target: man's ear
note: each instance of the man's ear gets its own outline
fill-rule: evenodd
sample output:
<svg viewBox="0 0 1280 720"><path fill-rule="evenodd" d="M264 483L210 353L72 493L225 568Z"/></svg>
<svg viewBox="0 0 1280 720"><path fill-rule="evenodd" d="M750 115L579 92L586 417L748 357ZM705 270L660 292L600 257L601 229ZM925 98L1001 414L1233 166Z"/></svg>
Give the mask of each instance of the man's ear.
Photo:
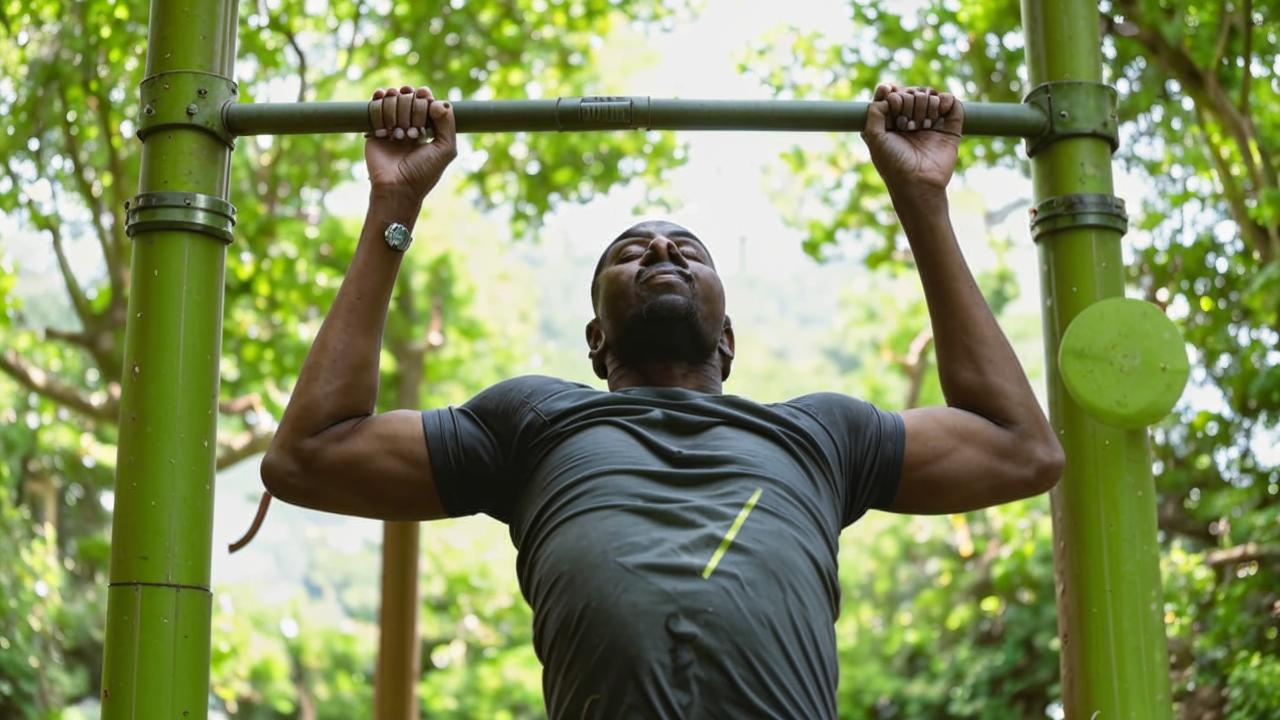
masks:
<svg viewBox="0 0 1280 720"><path fill-rule="evenodd" d="M607 355L606 340L598 319L593 319L585 326L585 336L588 347L588 356L591 360L594 373L599 379L607 380L608 376L607 366L605 359Z"/></svg>
<svg viewBox="0 0 1280 720"><path fill-rule="evenodd" d="M726 315L724 321L722 333L717 346L717 350L720 360L721 366L722 382L728 379L731 371L731 367L734 357L735 345L734 332L732 326L730 317Z"/></svg>

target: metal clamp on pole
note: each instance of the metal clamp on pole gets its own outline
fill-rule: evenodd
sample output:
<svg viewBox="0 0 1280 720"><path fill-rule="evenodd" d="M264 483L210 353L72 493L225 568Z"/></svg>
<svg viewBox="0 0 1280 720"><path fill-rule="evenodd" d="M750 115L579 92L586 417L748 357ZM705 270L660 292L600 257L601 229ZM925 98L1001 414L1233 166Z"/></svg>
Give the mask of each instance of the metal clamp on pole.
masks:
<svg viewBox="0 0 1280 720"><path fill-rule="evenodd" d="M223 107L238 97L238 85L230 79L216 74L194 71L173 71L155 74L143 80L139 85L141 106L137 135L141 140L157 130L180 128L203 130L213 135L230 147L234 147L234 137L227 128L223 118Z"/></svg>
<svg viewBox="0 0 1280 720"><path fill-rule="evenodd" d="M1032 238L1036 243L1047 235L1065 230L1084 227L1104 228L1116 231L1122 235L1128 230L1128 219L1123 199L1108 194L1094 193L1079 193L1048 198L1030 210L1030 222Z"/></svg>
<svg viewBox="0 0 1280 720"><path fill-rule="evenodd" d="M1037 135L1028 137L1026 141L1027 156L1033 157L1046 146L1060 139L1072 137L1096 137L1105 139L1110 143L1113 153L1119 146L1118 121L1116 113L1117 95L1116 89L1103 83L1074 81L1045 82L1036 87L1026 96L1024 103L1039 107L1049 120L1048 126Z"/></svg>
<svg viewBox="0 0 1280 720"><path fill-rule="evenodd" d="M578 98L556 98L556 121L559 130L599 129L647 129L651 127L651 102L648 96L589 96Z"/></svg>
<svg viewBox="0 0 1280 720"><path fill-rule="evenodd" d="M182 230L203 233L228 243L232 241L236 210L230 202L213 196L191 192L152 192L139 194L125 203L126 212L126 233L132 239L137 233L170 230Z"/></svg>

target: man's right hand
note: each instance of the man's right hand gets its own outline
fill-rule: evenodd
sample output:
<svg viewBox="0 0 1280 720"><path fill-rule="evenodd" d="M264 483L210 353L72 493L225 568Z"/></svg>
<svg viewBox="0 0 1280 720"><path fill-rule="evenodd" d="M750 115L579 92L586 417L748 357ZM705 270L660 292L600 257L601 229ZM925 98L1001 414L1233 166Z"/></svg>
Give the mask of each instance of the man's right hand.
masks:
<svg viewBox="0 0 1280 720"><path fill-rule="evenodd" d="M964 119L963 105L948 93L939 93L928 87L900 87L890 84L879 84L868 110L866 124L862 136L869 149L874 164L893 197L900 198L945 195L945 190L954 172Z"/></svg>
<svg viewBox="0 0 1280 720"><path fill-rule="evenodd" d="M455 118L449 101L436 101L428 87L406 87L375 90L369 105L370 124L374 129L365 144L365 160L374 194L396 197L417 205L436 184L447 166L457 155ZM434 132L434 139L426 143L428 123Z"/></svg>

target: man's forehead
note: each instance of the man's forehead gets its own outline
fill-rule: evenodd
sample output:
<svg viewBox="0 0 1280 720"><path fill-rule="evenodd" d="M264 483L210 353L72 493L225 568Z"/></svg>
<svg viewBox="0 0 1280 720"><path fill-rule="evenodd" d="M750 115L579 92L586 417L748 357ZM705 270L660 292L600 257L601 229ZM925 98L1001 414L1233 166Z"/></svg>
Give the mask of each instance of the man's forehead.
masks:
<svg viewBox="0 0 1280 720"><path fill-rule="evenodd" d="M610 241L605 250L606 254L621 242L630 239L650 239L660 235L675 239L691 239L706 249L705 243L690 230L670 221L645 221L632 226Z"/></svg>
<svg viewBox="0 0 1280 720"><path fill-rule="evenodd" d="M665 235L669 237L686 237L702 242L693 232L682 226L669 221L643 221L632 226L615 238L612 242L616 242L628 238L636 237L641 238L650 238L660 235Z"/></svg>

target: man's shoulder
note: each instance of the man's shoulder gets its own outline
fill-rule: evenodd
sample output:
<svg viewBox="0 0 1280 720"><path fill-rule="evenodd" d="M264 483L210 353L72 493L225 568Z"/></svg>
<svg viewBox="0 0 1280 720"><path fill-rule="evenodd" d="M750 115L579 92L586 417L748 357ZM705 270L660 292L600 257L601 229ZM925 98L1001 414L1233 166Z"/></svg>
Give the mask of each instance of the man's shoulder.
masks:
<svg viewBox="0 0 1280 720"><path fill-rule="evenodd" d="M861 424L884 412L868 401L838 392L822 391L806 394L774 405L773 407L797 413L817 421L826 426L832 423L845 423Z"/></svg>
<svg viewBox="0 0 1280 720"><path fill-rule="evenodd" d="M546 391L583 390L599 391L585 384L556 377L536 374L530 374L512 377L490 386L496 388L501 387L511 391L533 392Z"/></svg>
<svg viewBox="0 0 1280 720"><path fill-rule="evenodd" d="M775 404L775 407L800 408L814 412L828 412L832 410L865 405L865 401L842 393L831 391L818 391L795 397L780 403Z"/></svg>
<svg viewBox="0 0 1280 720"><path fill-rule="evenodd" d="M476 396L476 400L503 398L510 400L518 400L536 404L549 398L567 392L583 392L594 393L601 392L584 384L544 375L521 375L501 381L487 388Z"/></svg>

